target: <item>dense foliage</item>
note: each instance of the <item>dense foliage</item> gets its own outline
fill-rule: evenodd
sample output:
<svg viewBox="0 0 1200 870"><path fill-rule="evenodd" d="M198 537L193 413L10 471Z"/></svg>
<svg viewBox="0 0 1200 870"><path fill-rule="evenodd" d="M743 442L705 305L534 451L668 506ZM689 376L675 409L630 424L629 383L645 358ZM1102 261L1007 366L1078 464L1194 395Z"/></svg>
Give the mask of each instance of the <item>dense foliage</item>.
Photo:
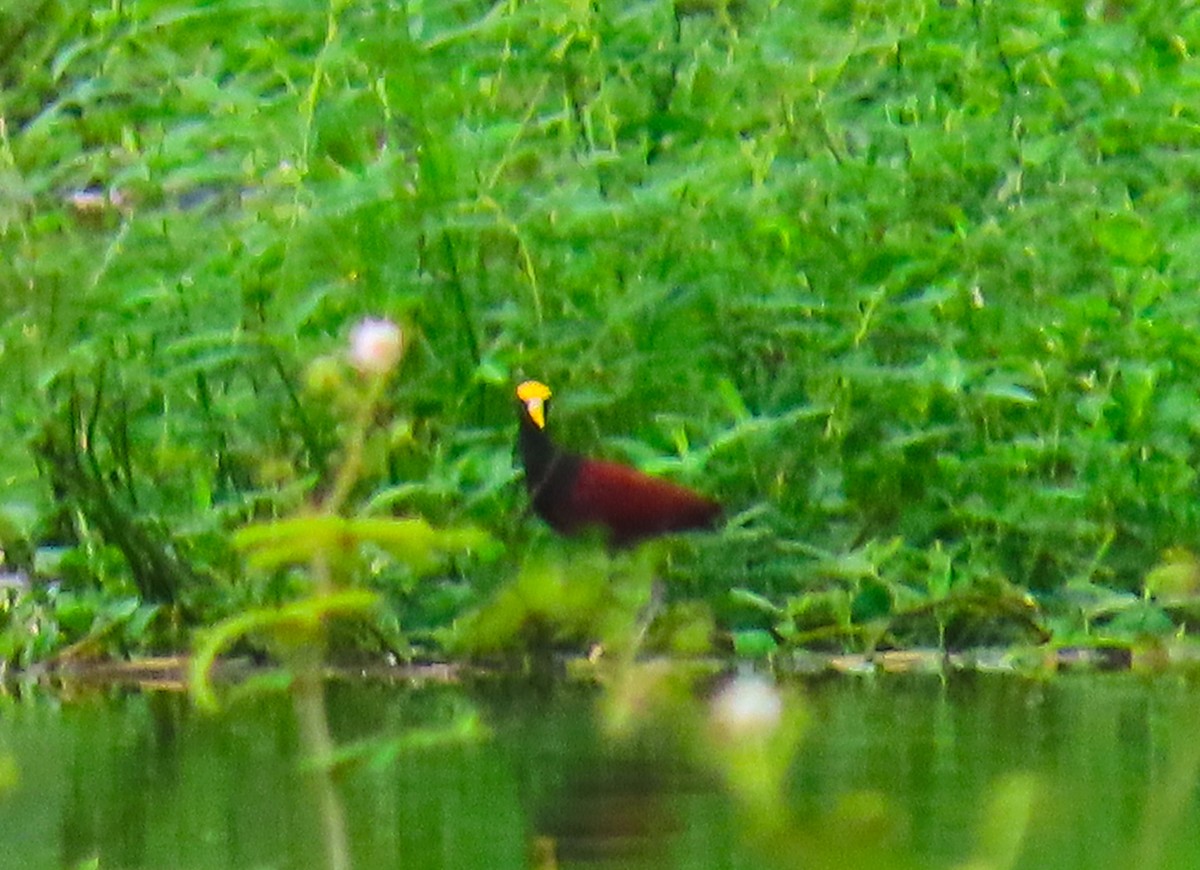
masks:
<svg viewBox="0 0 1200 870"><path fill-rule="evenodd" d="M1171 631L1187 614L1141 598L1149 574L1180 600L1197 589L1200 273L1196 191L1200 165L1200 8L1189 2L802 2L282 2L131 0L106 5L6 0L0 13L0 325L6 383L0 427L0 530L9 577L1 653L30 660L97 637L108 650L179 644L177 629L294 595L295 574L246 574L230 534L245 523L295 515L325 490L343 461L355 386L337 363L350 327L363 316L386 316L404 324L408 350L364 447L353 511L483 527L507 546L501 558L421 565L369 556L356 576L383 593L387 643L429 643L513 577L538 575L524 554L595 545L557 544L528 517L512 466L512 384L533 375L554 386L559 440L672 475L718 496L731 508L727 529L683 546L664 567L677 599L708 601L725 628L764 628L794 643L963 642Z"/></svg>

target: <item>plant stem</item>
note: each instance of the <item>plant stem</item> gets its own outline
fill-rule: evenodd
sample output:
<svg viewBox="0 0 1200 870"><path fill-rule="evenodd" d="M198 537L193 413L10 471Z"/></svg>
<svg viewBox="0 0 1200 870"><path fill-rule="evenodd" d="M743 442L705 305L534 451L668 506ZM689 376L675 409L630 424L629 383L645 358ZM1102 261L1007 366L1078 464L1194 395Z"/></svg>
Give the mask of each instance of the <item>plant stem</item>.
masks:
<svg viewBox="0 0 1200 870"><path fill-rule="evenodd" d="M344 443L344 456L333 486L323 505L324 512L330 515L339 514L354 485L358 480L362 465L362 455L367 433L371 425L377 405L387 383L387 378L383 375L375 375L370 379L366 395L353 422L353 426Z"/></svg>
<svg viewBox="0 0 1200 870"><path fill-rule="evenodd" d="M347 838L344 812L333 782L331 766L333 747L326 714L322 666L324 657L323 626L307 640L293 649L291 654L294 679L293 703L300 730L300 741L312 765L310 775L320 814L327 859L326 866L331 870L350 870L351 860Z"/></svg>

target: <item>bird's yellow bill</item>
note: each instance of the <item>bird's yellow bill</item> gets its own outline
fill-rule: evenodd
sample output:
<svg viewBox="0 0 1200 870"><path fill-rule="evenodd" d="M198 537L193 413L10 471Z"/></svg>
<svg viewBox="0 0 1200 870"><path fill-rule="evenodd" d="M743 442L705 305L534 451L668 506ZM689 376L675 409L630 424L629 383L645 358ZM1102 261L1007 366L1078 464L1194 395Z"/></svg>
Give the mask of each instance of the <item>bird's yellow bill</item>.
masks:
<svg viewBox="0 0 1200 870"><path fill-rule="evenodd" d="M545 404L551 395L550 389L545 385L537 381L531 380L521 383L517 388L517 397L525 406L530 417L538 428L545 428Z"/></svg>

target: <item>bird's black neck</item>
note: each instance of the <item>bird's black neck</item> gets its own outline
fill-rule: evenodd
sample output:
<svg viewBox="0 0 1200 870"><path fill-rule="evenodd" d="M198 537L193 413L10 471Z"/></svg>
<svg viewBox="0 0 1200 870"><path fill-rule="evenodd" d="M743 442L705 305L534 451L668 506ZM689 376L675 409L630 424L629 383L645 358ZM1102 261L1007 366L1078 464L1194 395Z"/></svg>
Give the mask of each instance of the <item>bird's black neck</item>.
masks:
<svg viewBox="0 0 1200 870"><path fill-rule="evenodd" d="M568 498L582 461L580 457L563 451L550 439L545 430L533 422L526 410L522 406L520 416L520 427L518 444L525 473L526 485L537 512L547 519L547 511L553 511L553 506Z"/></svg>

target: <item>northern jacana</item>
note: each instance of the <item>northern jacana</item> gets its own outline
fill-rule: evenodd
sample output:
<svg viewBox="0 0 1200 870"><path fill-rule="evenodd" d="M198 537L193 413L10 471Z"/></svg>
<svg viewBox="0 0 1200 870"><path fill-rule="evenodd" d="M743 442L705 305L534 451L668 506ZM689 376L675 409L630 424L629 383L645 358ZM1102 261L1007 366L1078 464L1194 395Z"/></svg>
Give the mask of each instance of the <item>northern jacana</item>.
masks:
<svg viewBox="0 0 1200 870"><path fill-rule="evenodd" d="M722 511L719 503L691 490L615 462L587 458L563 450L552 441L546 429L550 389L538 381L525 381L517 387L520 424L518 439L526 484L535 512L555 530L567 535L598 528L615 546L627 546L649 537L686 530L712 528Z"/></svg>

